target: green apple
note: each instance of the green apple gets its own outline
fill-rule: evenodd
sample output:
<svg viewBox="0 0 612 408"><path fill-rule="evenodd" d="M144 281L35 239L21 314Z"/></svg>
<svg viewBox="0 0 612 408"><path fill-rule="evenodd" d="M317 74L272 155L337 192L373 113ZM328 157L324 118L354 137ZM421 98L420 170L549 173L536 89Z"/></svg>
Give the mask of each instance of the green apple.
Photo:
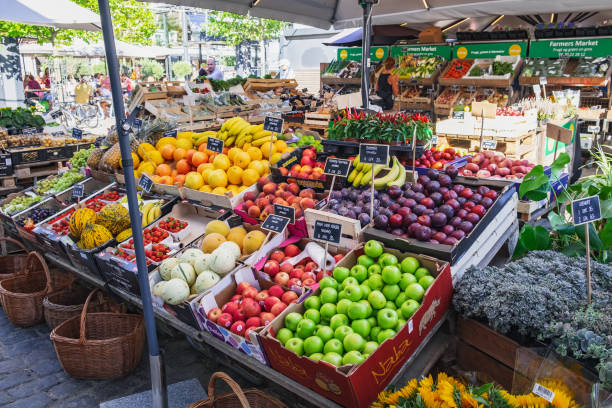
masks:
<svg viewBox="0 0 612 408"><path fill-rule="evenodd" d="M381 344L387 339L394 337L396 333L395 330L391 329L384 329L386 330L382 330L378 333L377 340L379 344Z"/></svg>
<svg viewBox="0 0 612 408"><path fill-rule="evenodd" d="M320 309L322 304L319 296L313 295L311 295L304 301L304 305L306 309L314 309L318 310Z"/></svg>
<svg viewBox="0 0 612 408"><path fill-rule="evenodd" d="M343 340L343 344L345 351L354 351L352 350L360 351L362 350L366 342L360 334L352 332L346 335Z"/></svg>
<svg viewBox="0 0 612 408"><path fill-rule="evenodd" d="M309 309L304 312L304 318L312 321L316 324L320 323L321 319L321 315L318 309Z"/></svg>
<svg viewBox="0 0 612 408"><path fill-rule="evenodd" d="M338 294L338 300L342 300L347 299L348 301L348 297L347 294L345 290L340 290L340 292ZM341 288L340 285L339 288Z"/></svg>
<svg viewBox="0 0 612 408"><path fill-rule="evenodd" d="M406 320L402 318L398 318L398 320L397 324L395 328L396 332L399 332L404 325L406 324Z"/></svg>
<svg viewBox="0 0 612 408"><path fill-rule="evenodd" d="M401 306L400 310L402 315L404 319L408 319L414 315L414 314L418 309L420 305L419 302L416 301L412 299L407 299Z"/></svg>
<svg viewBox="0 0 612 408"><path fill-rule="evenodd" d="M377 309L381 309L385 306L386 302L386 298L383 293L378 290L373 290L368 296L368 300L372 308Z"/></svg>
<svg viewBox="0 0 612 408"><path fill-rule="evenodd" d="M368 300L364 299L363 299L358 302L366 306L366 318L370 317L372 314L373 310Z"/></svg>
<svg viewBox="0 0 612 408"><path fill-rule="evenodd" d="M423 277L426 276L430 276L431 274L427 268L423 267L419 267L414 274L417 280L419 280Z"/></svg>
<svg viewBox="0 0 612 408"><path fill-rule="evenodd" d="M414 274L419 267L420 265L419 261L416 258L412 257L407 257L402 260L401 265L401 269L403 273L405 273Z"/></svg>
<svg viewBox="0 0 612 408"><path fill-rule="evenodd" d="M294 336L292 331L287 328L281 328L278 332L276 337L284 346L288 340Z"/></svg>
<svg viewBox="0 0 612 408"><path fill-rule="evenodd" d="M360 302L352 302L348 309L348 315L349 319L354 320L363 319L367 318L367 312L368 314L367 306L364 304Z"/></svg>
<svg viewBox="0 0 612 408"><path fill-rule="evenodd" d="M377 338L378 334L383 330L378 326L373 326L371 330L370 331L369 337L371 341L377 342L378 341Z"/></svg>
<svg viewBox="0 0 612 408"><path fill-rule="evenodd" d="M328 326L322 326L320 327L319 327L315 334L317 336L322 339L324 343L333 338L333 330Z"/></svg>
<svg viewBox="0 0 612 408"><path fill-rule="evenodd" d="M327 288L322 289L320 293L320 301L324 304L330 303L334 304L337 302L338 294L337 290L333 288L329 287L325 287Z"/></svg>
<svg viewBox="0 0 612 408"><path fill-rule="evenodd" d="M399 285L395 284L387 284L382 288L382 292L385 297L388 301L394 301L401 292Z"/></svg>
<svg viewBox="0 0 612 408"><path fill-rule="evenodd" d="M370 277L374 275L380 275L381 271L382 271L382 267L376 263L377 264L374 264L369 267L368 268L368 277Z"/></svg>
<svg viewBox="0 0 612 408"><path fill-rule="evenodd" d="M352 301L348 299L344 298L339 300L336 307L337 313L347 315L348 317L348 312L349 308L352 303Z"/></svg>
<svg viewBox="0 0 612 408"><path fill-rule="evenodd" d="M377 324L377 320L375 316L371 316L366 319L369 323L371 328L376 327L378 323Z"/></svg>
<svg viewBox="0 0 612 408"><path fill-rule="evenodd" d="M381 289L384 285L384 283L380 274L374 274L369 277L367 281L367 284L371 290L377 290Z"/></svg>
<svg viewBox="0 0 612 408"><path fill-rule="evenodd" d="M385 308L378 311L377 316L377 321L379 326L383 329L390 329L395 327L397 323L398 318L396 310Z"/></svg>
<svg viewBox="0 0 612 408"><path fill-rule="evenodd" d="M383 252L383 245L378 241L374 240L370 240L365 243L364 248L364 253L371 258L378 258Z"/></svg>
<svg viewBox="0 0 612 408"><path fill-rule="evenodd" d="M394 302L389 300L389 301L386 302L385 307L386 308L393 309L391 310L395 310L398 308L396 307Z"/></svg>
<svg viewBox="0 0 612 408"><path fill-rule="evenodd" d="M294 332L297 328L298 323L303 319L303 317L300 313L294 312L287 314L285 318L285 327Z"/></svg>
<svg viewBox="0 0 612 408"><path fill-rule="evenodd" d="M362 354L358 351L357 350L353 350L351 351L350 351L344 355L342 361L342 365L346 365L350 364L357 365L362 363L365 359Z"/></svg>
<svg viewBox="0 0 612 408"><path fill-rule="evenodd" d="M321 290L327 287L330 287L336 289L338 288L338 283L334 278L330 276L326 276L321 279L319 283L319 287Z"/></svg>
<svg viewBox="0 0 612 408"><path fill-rule="evenodd" d="M418 283L426 290L429 288L434 281L436 279L432 276L424 276L419 279Z"/></svg>
<svg viewBox="0 0 612 408"><path fill-rule="evenodd" d="M337 308L335 304L331 303L326 303L328 304L323 304L320 309L320 313L322 321L330 321L331 318L336 314L337 314Z"/></svg>
<svg viewBox="0 0 612 408"><path fill-rule="evenodd" d="M400 281L401 277L401 273L400 268L396 265L388 265L383 268L381 274L383 281L387 284L396 284Z"/></svg>
<svg viewBox="0 0 612 408"><path fill-rule="evenodd" d="M362 294L362 299L367 299L367 297L372 290L367 284L367 281L364 281L363 283L358 286L360 287Z"/></svg>
<svg viewBox="0 0 612 408"><path fill-rule="evenodd" d="M334 337L342 342L346 336L352 333L353 333L353 331L351 327L347 325L342 325L335 329L334 333Z"/></svg>
<svg viewBox="0 0 612 408"><path fill-rule="evenodd" d="M409 273L403 273L401 278L398 284L400 285L401 290L405 290L407 286L413 283L417 282L417 280L415 276Z"/></svg>
<svg viewBox="0 0 612 408"><path fill-rule="evenodd" d="M370 322L366 319L358 319L360 320L356 320L352 321L351 326L354 332L359 334L364 338L365 338L369 335L371 328Z"/></svg>
<svg viewBox="0 0 612 408"><path fill-rule="evenodd" d="M335 267L332 273L333 278L339 283L342 283L349 275L349 269L345 267Z"/></svg>
<svg viewBox="0 0 612 408"><path fill-rule="evenodd" d="M332 317L330 321L330 325L331 329L335 331L337 328L343 325L347 325L349 321L347 316L343 314L337 314Z"/></svg>
<svg viewBox="0 0 612 408"><path fill-rule="evenodd" d="M379 345L374 341L367 341L361 353L369 355L376 351Z"/></svg>
<svg viewBox="0 0 612 408"><path fill-rule="evenodd" d="M309 356L315 353L320 353L323 351L324 343L322 339L317 336L310 336L304 340L303 346L304 352L307 356Z"/></svg>
<svg viewBox="0 0 612 408"><path fill-rule="evenodd" d="M374 259L365 254L363 254L358 257L357 262L360 265L364 266L366 269L366 271L368 267L376 263Z"/></svg>
<svg viewBox="0 0 612 408"><path fill-rule="evenodd" d="M323 354L321 353L314 353L310 355L307 357L316 362L317 362L323 358Z"/></svg>
<svg viewBox="0 0 612 408"><path fill-rule="evenodd" d="M309 319L305 318L301 320L300 320L297 326L296 332L296 336L300 338L305 339L313 335L315 331L315 322Z"/></svg>
<svg viewBox="0 0 612 408"><path fill-rule="evenodd" d="M378 264L382 267L390 265L394 265L398 264L398 260L396 256L392 254L388 253L383 253L378 260Z"/></svg>
<svg viewBox="0 0 612 408"><path fill-rule="evenodd" d="M362 294L361 289L358 285L349 285L345 287L344 291L346 292L347 298L353 302L357 302L358 301L362 298Z"/></svg>
<svg viewBox="0 0 612 408"><path fill-rule="evenodd" d="M417 283L413 283L408 286L405 291L409 298L420 302L424 295L425 291L422 286Z"/></svg>
<svg viewBox="0 0 612 408"><path fill-rule="evenodd" d="M367 269L364 265L357 264L352 267L350 271L350 276L355 278L360 284L363 282L367 279Z"/></svg>
<svg viewBox="0 0 612 408"><path fill-rule="evenodd" d="M303 340L300 338L292 337L294 338L289 339L285 345L286 348L299 356L303 355L304 350L303 347Z"/></svg>
<svg viewBox="0 0 612 408"><path fill-rule="evenodd" d="M395 299L394 302L397 308L400 308L401 306L408 298L407 294L405 292L401 292ZM304 315L306 316L306 312Z"/></svg>
<svg viewBox="0 0 612 408"><path fill-rule="evenodd" d="M349 276L349 277L345 279L345 280L342 284L342 289L345 289L347 286L352 285L359 286L360 283L359 282L355 277Z"/></svg>
<svg viewBox="0 0 612 408"><path fill-rule="evenodd" d="M324 348L324 353L334 352L339 354L343 354L343 346L341 341L335 338L332 338L325 343Z"/></svg>
<svg viewBox="0 0 612 408"><path fill-rule="evenodd" d="M334 352L330 352L325 354L321 360L331 364L335 366L340 366L342 363L342 356L339 354Z"/></svg>

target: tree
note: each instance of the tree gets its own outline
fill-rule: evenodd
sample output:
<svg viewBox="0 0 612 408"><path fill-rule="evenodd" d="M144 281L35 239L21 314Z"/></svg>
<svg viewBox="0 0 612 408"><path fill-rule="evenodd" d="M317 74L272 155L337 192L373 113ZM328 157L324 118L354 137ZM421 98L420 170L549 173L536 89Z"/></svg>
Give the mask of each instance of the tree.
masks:
<svg viewBox="0 0 612 408"><path fill-rule="evenodd" d="M154 14L145 3L134 0L109 0L116 38L122 41L146 45L151 44L151 38L157 28L155 21ZM50 27L36 26L0 21L0 36L34 38L39 43L50 42L56 44L70 44L76 37L88 42L95 41L101 39L101 33L77 30L71 30L57 29ZM95 12L99 13L98 0L70 0Z"/></svg>

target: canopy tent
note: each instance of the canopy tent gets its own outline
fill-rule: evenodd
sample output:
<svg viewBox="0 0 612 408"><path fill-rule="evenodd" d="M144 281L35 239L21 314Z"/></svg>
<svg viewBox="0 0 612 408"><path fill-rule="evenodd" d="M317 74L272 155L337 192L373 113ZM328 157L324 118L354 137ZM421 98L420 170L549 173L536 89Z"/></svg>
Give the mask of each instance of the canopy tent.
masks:
<svg viewBox="0 0 612 408"><path fill-rule="evenodd" d="M74 29L90 31L100 31L100 17L95 13L68 0L6 0L2 2L3 10L0 18L4 21L8 21L25 24L54 27L60 29Z"/></svg>
<svg viewBox="0 0 612 408"><path fill-rule="evenodd" d="M54 47L50 44L21 44L19 48L20 54L27 55L49 55L62 56L85 57L105 57L104 43L100 41L96 43L89 44L82 40L75 40L72 45L66 46ZM151 58L165 57L170 54L170 49L162 47L152 46L144 46L132 44L128 44L117 40L115 43L118 57Z"/></svg>
<svg viewBox="0 0 612 408"><path fill-rule="evenodd" d="M399 25L381 25L372 27L372 45L376 46L381 45L393 45L398 39L415 39L418 35L418 31L411 28L404 27ZM324 45L337 46L361 46L363 31L362 27L357 28L346 29L329 39L328 42L323 43Z"/></svg>

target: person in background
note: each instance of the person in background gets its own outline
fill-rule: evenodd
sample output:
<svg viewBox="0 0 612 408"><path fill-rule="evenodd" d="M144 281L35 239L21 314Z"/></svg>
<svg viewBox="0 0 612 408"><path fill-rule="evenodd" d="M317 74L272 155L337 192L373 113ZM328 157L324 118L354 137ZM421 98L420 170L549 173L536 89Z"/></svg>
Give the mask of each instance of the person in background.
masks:
<svg viewBox="0 0 612 408"><path fill-rule="evenodd" d="M279 79L294 79L295 75L293 71L290 67L290 62L286 59L281 59L279 62L280 70L279 75Z"/></svg>
<svg viewBox="0 0 612 408"><path fill-rule="evenodd" d="M217 80L217 81L222 80L223 80L223 74L220 69L216 66L216 62L214 58L211 57L207 59L207 65L206 69L205 74L208 79Z"/></svg>
<svg viewBox="0 0 612 408"><path fill-rule="evenodd" d="M141 64L138 64L134 69L131 75L131 79L136 80L136 81L140 80L142 76L141 72L142 66Z"/></svg>
<svg viewBox="0 0 612 408"><path fill-rule="evenodd" d="M110 118L109 109L111 105L111 101L112 97L110 85L110 80L107 75L102 78L100 87L97 90L97 95L104 99L100 101L100 104L103 110L104 110L105 118Z"/></svg>
<svg viewBox="0 0 612 408"><path fill-rule="evenodd" d="M151 76L146 77L145 82L155 82L155 78L154 77L150 75Z"/></svg>
<svg viewBox="0 0 612 408"><path fill-rule="evenodd" d="M37 89L41 89L40 83L36 80L32 74L28 74L27 77L26 85L26 89L29 91ZM29 98L36 97L40 98L43 96L43 92L27 92L25 96Z"/></svg>
<svg viewBox="0 0 612 408"><path fill-rule="evenodd" d="M129 98L133 89L132 81L130 79L127 74L123 74L122 73L121 78L122 91L124 95L124 97Z"/></svg>
<svg viewBox="0 0 612 408"><path fill-rule="evenodd" d="M382 99L379 101L374 101L374 103L382 107L383 110L389 110L393 108L394 101L393 97L398 95L399 91L398 83L400 78L392 73L395 67L395 58L389 57L383 62L383 69L380 73L376 82L374 92Z"/></svg>
<svg viewBox="0 0 612 408"><path fill-rule="evenodd" d="M88 84L87 77L83 76L81 79L80 83L76 86L74 90L76 103L83 105L88 104L93 93L92 87Z"/></svg>
<svg viewBox="0 0 612 408"><path fill-rule="evenodd" d="M41 79L41 84L48 88L50 88L50 80L49 67L45 68L44 73Z"/></svg>

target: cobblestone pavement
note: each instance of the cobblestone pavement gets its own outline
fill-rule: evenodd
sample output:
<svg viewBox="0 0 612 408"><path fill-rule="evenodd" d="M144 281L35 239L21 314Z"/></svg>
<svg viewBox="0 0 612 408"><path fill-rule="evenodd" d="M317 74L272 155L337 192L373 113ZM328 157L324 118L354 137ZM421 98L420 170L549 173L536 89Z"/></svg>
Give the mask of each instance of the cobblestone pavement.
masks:
<svg viewBox="0 0 612 408"><path fill-rule="evenodd" d="M150 389L148 358L145 348L142 362L130 376L121 379L104 381L80 380L72 378L64 372L59 363L52 343L49 337L50 330L44 324L29 328L19 328L12 325L5 316L4 312L0 310L0 407L38 408L43 407L80 408L96 407L102 402ZM194 350L183 335L171 336L160 333L160 343L165 352L167 384L171 384L196 377L206 391L210 375L216 371L224 371L237 380L244 387L253 387L254 385L236 375L213 359ZM269 384L260 384L259 388L275 395L284 401L292 401L289 406L296 407L293 397L283 392L276 386ZM218 392L227 392L229 388L221 386Z"/></svg>

